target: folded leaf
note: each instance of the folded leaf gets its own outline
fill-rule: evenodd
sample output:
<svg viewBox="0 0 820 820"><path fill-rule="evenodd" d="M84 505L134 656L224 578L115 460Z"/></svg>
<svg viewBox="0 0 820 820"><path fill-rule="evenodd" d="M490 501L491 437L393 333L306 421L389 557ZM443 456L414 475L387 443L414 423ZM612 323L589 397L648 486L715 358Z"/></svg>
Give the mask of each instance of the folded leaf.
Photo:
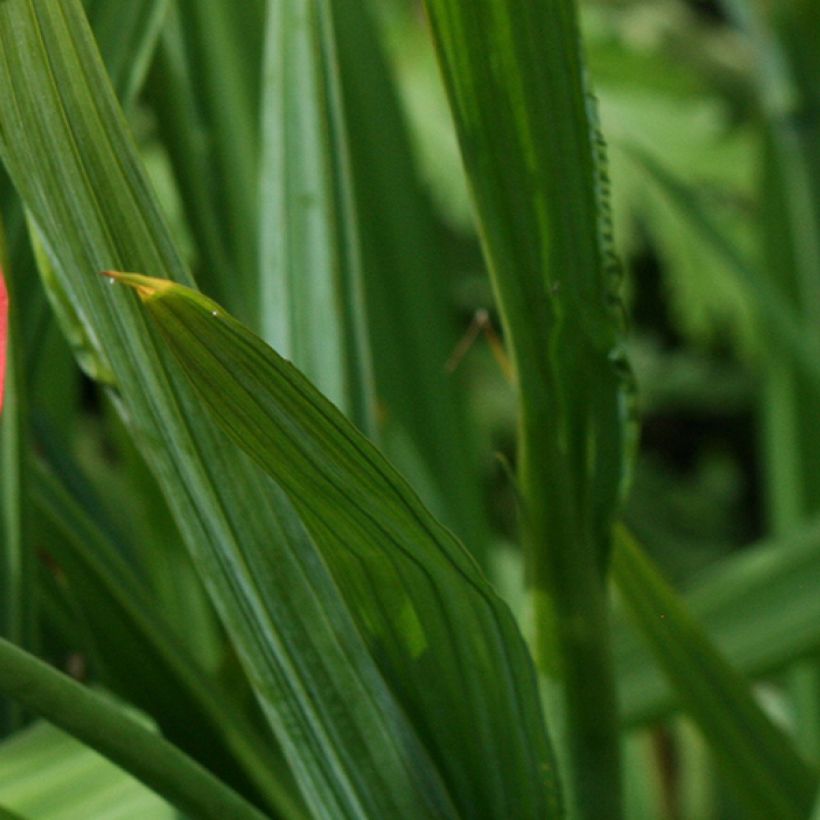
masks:
<svg viewBox="0 0 820 820"><path fill-rule="evenodd" d="M362 434L292 366L215 303L195 291L166 281L133 274L109 274L135 288L200 398L229 436L281 484L318 544L380 666L442 770L458 808L467 817L552 817L560 812L551 752L546 737L532 662L509 610L488 584L469 554L450 532L435 521L405 481Z"/></svg>

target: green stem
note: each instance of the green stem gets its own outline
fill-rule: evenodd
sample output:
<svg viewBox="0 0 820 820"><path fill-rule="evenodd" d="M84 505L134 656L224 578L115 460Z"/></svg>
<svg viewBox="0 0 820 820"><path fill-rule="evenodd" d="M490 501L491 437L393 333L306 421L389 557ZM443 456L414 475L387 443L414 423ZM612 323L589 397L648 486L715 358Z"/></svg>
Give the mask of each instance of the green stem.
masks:
<svg viewBox="0 0 820 820"><path fill-rule="evenodd" d="M524 512L524 535L528 566L528 581L534 609L534 634L532 639L541 680L549 724L553 731L560 768L569 786L568 815L575 818L620 817L620 788L619 731L605 579L597 559L598 547L591 534L582 530L555 497L555 489L547 496L544 481L559 482L558 476L545 470L543 464L559 463L544 431L549 429L542 410L522 396L520 487L527 506Z"/></svg>
<svg viewBox="0 0 820 820"><path fill-rule="evenodd" d="M261 820L264 816L243 798L174 746L152 732L109 700L86 688L5 640L0 639L0 693L15 700L93 748L132 774L189 816L206 819Z"/></svg>

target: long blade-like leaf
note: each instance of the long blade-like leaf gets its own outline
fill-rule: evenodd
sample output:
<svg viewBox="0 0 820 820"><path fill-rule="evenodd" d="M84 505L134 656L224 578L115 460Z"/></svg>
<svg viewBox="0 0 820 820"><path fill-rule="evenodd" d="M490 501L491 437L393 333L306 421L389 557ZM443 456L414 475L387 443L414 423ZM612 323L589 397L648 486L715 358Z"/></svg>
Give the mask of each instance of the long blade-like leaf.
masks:
<svg viewBox="0 0 820 820"><path fill-rule="evenodd" d="M685 598L688 609L732 664L747 676L756 677L777 672L796 660L815 654L820 650L820 599L815 592L820 585L820 526L816 522L790 536L759 544L730 557L713 567L686 591ZM679 706L675 695L644 642L620 623L615 631L615 658L621 698L622 719L626 725L633 726L664 717Z"/></svg>
<svg viewBox="0 0 820 820"><path fill-rule="evenodd" d="M132 0L126 4L113 4L103 0L89 0L86 5L86 11L113 86L124 105L129 105L135 98L148 70L163 20L168 8L169 0Z"/></svg>
<svg viewBox="0 0 820 820"><path fill-rule="evenodd" d="M263 147L260 180L260 325L263 337L298 367L367 434L375 434L374 402L370 356L366 335L358 229L355 214L344 108L339 85L332 1L278 0L269 4L263 94Z"/></svg>
<svg viewBox="0 0 820 820"><path fill-rule="evenodd" d="M426 0L476 209L483 245L516 371L519 402L519 483L523 496L522 525L535 621L535 651L551 710L555 713L562 767L570 797L570 811L579 817L620 816L617 721L608 634L605 575L611 539L611 528L626 476L632 425L628 423L629 378L622 346L622 310L619 295L620 269L614 257L606 200L608 188L600 138L594 129L593 103L585 89L574 0L493 0Z"/></svg>
<svg viewBox="0 0 820 820"><path fill-rule="evenodd" d="M531 662L508 607L493 592L462 545L427 512L411 489L365 437L293 367L212 301L194 291L169 282L133 274L111 274L136 288L199 396L233 440L257 460L284 488L320 546L388 679L401 691L401 698L443 770L460 809L465 816L524 817L553 816L558 810L555 776L543 726Z"/></svg>
<svg viewBox="0 0 820 820"><path fill-rule="evenodd" d="M673 684L680 699L711 745L719 762L757 818L805 818L817 787L818 775L798 755L790 741L766 715L752 697L747 683L738 672L724 661L674 592L664 581L630 536L621 529L613 560L613 571L616 582L637 625Z"/></svg>
<svg viewBox="0 0 820 820"><path fill-rule="evenodd" d="M174 746L152 732L105 698L91 691L4 640L0 638L0 693L19 701L28 708L78 738L133 774L183 811L197 817L219 820L229 817L244 820L261 820L264 816L243 798Z"/></svg>
<svg viewBox="0 0 820 820"><path fill-rule="evenodd" d="M177 523L247 673L265 715L275 731L310 809L320 815L369 813L375 816L412 817L424 812L448 814L449 801L437 771L377 670L319 553L283 493L253 464L225 444L182 379L173 379L139 311L93 272L115 265L136 266L189 282L144 176L120 110L116 104L78 1L2 0L0 10L0 154L41 235L55 273L98 358L105 362L117 387L111 388L146 460L158 478Z"/></svg>

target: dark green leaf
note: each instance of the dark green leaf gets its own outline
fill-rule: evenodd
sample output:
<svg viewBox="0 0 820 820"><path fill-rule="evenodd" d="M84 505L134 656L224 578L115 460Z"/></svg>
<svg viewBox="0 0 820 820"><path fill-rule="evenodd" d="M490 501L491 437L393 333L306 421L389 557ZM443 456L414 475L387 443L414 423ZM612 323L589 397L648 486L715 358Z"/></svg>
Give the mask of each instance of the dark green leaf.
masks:
<svg viewBox="0 0 820 820"><path fill-rule="evenodd" d="M111 274L135 287L199 396L230 437L281 483L321 549L378 661L441 768L460 811L466 816L543 817L558 813L557 785L542 720L531 661L508 608L494 593L463 546L427 512L409 486L365 437L293 367L212 301L194 291L169 282L132 274Z"/></svg>

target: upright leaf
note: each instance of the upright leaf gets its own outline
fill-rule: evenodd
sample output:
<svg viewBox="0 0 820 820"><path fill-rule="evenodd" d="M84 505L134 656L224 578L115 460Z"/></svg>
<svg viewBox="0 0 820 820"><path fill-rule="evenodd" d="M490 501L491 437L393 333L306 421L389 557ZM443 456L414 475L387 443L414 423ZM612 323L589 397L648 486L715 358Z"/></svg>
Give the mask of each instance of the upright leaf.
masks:
<svg viewBox="0 0 820 820"><path fill-rule="evenodd" d="M184 206L192 222L199 251L198 265L204 285L212 287L241 315L255 325L259 322L256 280L258 244L258 210L260 65L264 30L265 0L245 0L240 8L220 0L174 0L159 47L160 71L153 71L148 90L158 117L158 124L178 180Z"/></svg>
<svg viewBox="0 0 820 820"><path fill-rule="evenodd" d="M570 814L580 817L620 816L617 726L608 633L605 575L612 523L624 481L628 436L626 367L622 350L618 265L613 254L606 200L608 182L601 164L603 148L595 127L594 103L585 90L574 0L499 0L477 3L472 0L426 0L477 214L482 242L516 372L519 401L519 477L528 577L535 614L535 648L559 734L558 746L570 793Z"/></svg>
<svg viewBox="0 0 820 820"><path fill-rule="evenodd" d="M260 182L259 325L266 340L304 371L322 391L370 435L375 434L373 384L365 318L358 230L353 196L346 122L338 74L332 0L274 0L268 4L263 95L263 144Z"/></svg>
<svg viewBox="0 0 820 820"><path fill-rule="evenodd" d="M467 817L553 817L560 811L555 774L543 725L531 660L509 609L491 589L464 547L428 513L412 490L368 440L292 366L215 303L196 292L167 281L133 274L113 273L114 278L134 286L201 399L228 435L282 485L319 545L385 675L392 684L443 772L461 814Z"/></svg>
<svg viewBox="0 0 820 820"><path fill-rule="evenodd" d="M472 431L456 377L444 370L459 337L452 313L451 277L443 256L430 196L426 196L414 161L413 148L393 78L394 68L383 49L382 36L368 0L333 0L338 49L361 238L367 314L379 406L380 438L388 455L410 479L421 473L430 491L422 497L437 517L456 531L483 565L487 557L488 525L482 499L478 460L470 449ZM422 482L412 482L421 493Z"/></svg>
<svg viewBox="0 0 820 820"><path fill-rule="evenodd" d="M121 102L126 106L132 103L142 85L153 55L163 21L169 5L169 0L133 0L126 4L114 4L101 0L87 0L86 12L111 80Z"/></svg>

